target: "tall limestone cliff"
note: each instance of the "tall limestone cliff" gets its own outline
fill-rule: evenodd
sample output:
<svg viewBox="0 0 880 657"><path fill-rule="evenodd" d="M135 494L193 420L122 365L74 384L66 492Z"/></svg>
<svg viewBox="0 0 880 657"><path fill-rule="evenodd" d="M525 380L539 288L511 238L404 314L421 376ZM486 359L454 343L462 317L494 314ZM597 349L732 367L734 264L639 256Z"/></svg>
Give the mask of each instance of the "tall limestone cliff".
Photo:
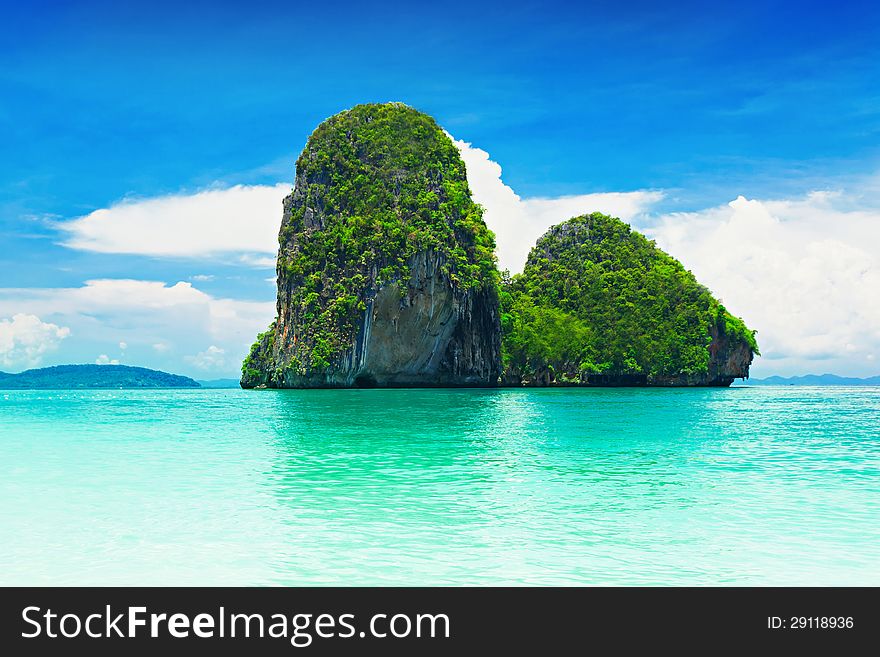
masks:
<svg viewBox="0 0 880 657"><path fill-rule="evenodd" d="M482 209L472 201L463 163L453 142L430 117L400 103L360 105L329 118L314 131L297 161L294 190L284 201L277 268L277 320L259 336L242 368L241 387L251 387L493 386L500 376L500 324L497 271L494 256L494 237L482 220Z"/></svg>
<svg viewBox="0 0 880 657"><path fill-rule="evenodd" d="M677 261L620 220L598 213L577 217L551 228L532 249L523 273L503 283L502 304L504 382L509 385L603 385L728 386L736 378L748 378L749 366L758 350L753 331L731 313Z"/></svg>

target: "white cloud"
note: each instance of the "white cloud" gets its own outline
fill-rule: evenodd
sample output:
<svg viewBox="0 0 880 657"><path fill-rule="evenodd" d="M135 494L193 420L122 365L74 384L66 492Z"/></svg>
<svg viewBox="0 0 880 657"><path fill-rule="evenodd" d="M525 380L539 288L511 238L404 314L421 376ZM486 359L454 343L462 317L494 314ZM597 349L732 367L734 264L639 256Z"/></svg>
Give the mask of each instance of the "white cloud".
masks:
<svg viewBox="0 0 880 657"><path fill-rule="evenodd" d="M107 354L102 354L95 360L95 364L100 365L119 365L119 359L110 359Z"/></svg>
<svg viewBox="0 0 880 657"><path fill-rule="evenodd" d="M183 365L181 361L155 360L170 357L170 341L180 353L194 353L207 344L223 349L227 356L226 363L230 373L235 372L258 332L265 330L275 314L275 303L213 297L185 281L169 285L162 282L121 279L88 280L82 287L30 289L0 288L0 316L21 313L36 315L61 325L71 327L76 338L66 344L64 362L91 362L106 344L118 342L120 332L137 339L135 344L127 344L126 357L128 361L175 369ZM138 350L138 345L144 345L144 351Z"/></svg>
<svg viewBox="0 0 880 657"><path fill-rule="evenodd" d="M119 347L122 351L126 350L128 346L126 342L122 341L120 342L119 343Z"/></svg>
<svg viewBox="0 0 880 657"><path fill-rule="evenodd" d="M255 256L250 254L246 254L239 257L239 262L252 267L259 268L269 268L274 269L276 265L276 256ZM273 240L273 247L277 245L277 228L276 230L276 234Z"/></svg>
<svg viewBox="0 0 880 657"><path fill-rule="evenodd" d="M191 279L198 282L207 282L215 280L215 275L198 274L192 276Z"/></svg>
<svg viewBox="0 0 880 657"><path fill-rule="evenodd" d="M828 371L866 375L874 373L872 359L880 349L880 303L876 302L880 283L880 210L853 208L852 203L860 194L816 192L799 199L758 201L740 197L726 205L691 213L674 213L661 216L646 231L663 248L678 258L723 301L730 311L743 317L749 326L756 329L764 358L756 363L755 373L798 373ZM860 198L861 203L870 206L870 199Z"/></svg>
<svg viewBox="0 0 880 657"><path fill-rule="evenodd" d="M32 314L16 313L9 319L0 320L0 363L5 368L34 367L40 363L44 355L56 349L61 341L69 337L71 333L69 327L60 327L56 324L44 322L37 316Z"/></svg>
<svg viewBox="0 0 880 657"><path fill-rule="evenodd" d="M8 308L26 308L30 312L48 316L78 316L110 328L141 328L173 322L179 327L199 328L218 336L236 335L244 328L240 322L249 324L269 311L274 316L274 304L270 302L257 302L216 298L194 287L191 283L181 281L169 286L162 282L125 279L100 279L87 281L79 288L62 288L0 289L0 314Z"/></svg>
<svg viewBox="0 0 880 657"><path fill-rule="evenodd" d="M291 191L288 183L272 185L236 186L225 189L213 189L187 195L172 195L147 199L126 200L74 220L57 224L66 235L64 245L75 249L108 253L197 258L234 254L239 263L256 268L274 268L282 199ZM486 152L462 141L455 141L467 166L469 182L475 199L485 207L487 224L496 233L500 265L515 272L521 270L531 246L551 226L573 216L598 210L629 220L661 199L663 193L656 191L612 192L549 198L523 199L501 181L501 166L490 159ZM212 281L212 275L193 275L193 281Z"/></svg>
<svg viewBox="0 0 880 657"><path fill-rule="evenodd" d="M225 189L211 189L188 195L172 195L146 199L125 200L71 221L58 223L59 228L67 235L63 245L76 249L96 252L181 257L201 257L225 254L262 254L257 266L274 266L274 258L266 258L265 253L274 256L277 249L277 238L282 212L282 200L290 191L290 184L280 183L273 186L262 185L250 186L238 185Z"/></svg>
<svg viewBox="0 0 880 657"><path fill-rule="evenodd" d="M210 371L229 369L225 350L212 344L207 350L200 352L194 356L187 356L186 361L191 363L201 370Z"/></svg>
<svg viewBox="0 0 880 657"><path fill-rule="evenodd" d="M466 165L469 185L475 201L484 206L486 223L496 236L499 266L516 273L522 270L529 252L537 240L552 226L575 216L597 211L616 216L628 221L643 213L663 198L662 192L645 190L626 192L597 193L549 198L533 198L523 199L501 180L501 165L490 159L487 152L461 140L454 140Z"/></svg>

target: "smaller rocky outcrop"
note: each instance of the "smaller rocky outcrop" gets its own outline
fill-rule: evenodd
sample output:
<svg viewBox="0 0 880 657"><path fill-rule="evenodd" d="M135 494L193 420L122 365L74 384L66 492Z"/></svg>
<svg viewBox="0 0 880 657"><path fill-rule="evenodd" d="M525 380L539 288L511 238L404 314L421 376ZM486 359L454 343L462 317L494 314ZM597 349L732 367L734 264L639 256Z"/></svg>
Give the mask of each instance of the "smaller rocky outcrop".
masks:
<svg viewBox="0 0 880 657"><path fill-rule="evenodd" d="M729 386L735 378L747 378L750 364L758 350L753 331L731 313L677 261L619 219L596 213L571 219L550 229L532 249L523 273L504 282L502 296L503 351L504 367L502 381L505 385L658 386Z"/></svg>

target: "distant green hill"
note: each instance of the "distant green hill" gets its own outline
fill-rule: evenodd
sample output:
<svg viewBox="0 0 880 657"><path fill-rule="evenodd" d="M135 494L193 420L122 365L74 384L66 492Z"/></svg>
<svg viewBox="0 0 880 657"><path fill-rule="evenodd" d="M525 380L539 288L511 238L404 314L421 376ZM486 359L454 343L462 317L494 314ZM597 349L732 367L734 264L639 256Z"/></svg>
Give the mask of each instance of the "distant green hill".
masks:
<svg viewBox="0 0 880 657"><path fill-rule="evenodd" d="M234 388L237 389L241 388L239 379L234 379L220 378L222 379L202 380L196 380L203 388L222 389Z"/></svg>
<svg viewBox="0 0 880 657"><path fill-rule="evenodd" d="M84 365L65 365L29 370L16 374L12 374L0 372L0 389L65 389L136 388L197 388L201 385L191 378L145 368L120 365Z"/></svg>
<svg viewBox="0 0 880 657"><path fill-rule="evenodd" d="M749 379L746 383L749 385L768 385L772 386L787 385L814 386L880 386L880 376L866 377L868 378L845 377L827 373L820 375L812 374L808 375L788 377L774 376L763 379Z"/></svg>

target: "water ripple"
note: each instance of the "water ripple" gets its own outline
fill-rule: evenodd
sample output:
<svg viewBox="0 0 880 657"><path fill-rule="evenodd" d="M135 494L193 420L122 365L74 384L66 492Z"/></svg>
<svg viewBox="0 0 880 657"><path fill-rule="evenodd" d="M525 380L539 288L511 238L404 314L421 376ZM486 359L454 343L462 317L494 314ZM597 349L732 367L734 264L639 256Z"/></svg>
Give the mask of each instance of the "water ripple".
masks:
<svg viewBox="0 0 880 657"><path fill-rule="evenodd" d="M708 390L397 390L244 392L236 390L127 391L15 391L0 395L0 537L0 581L4 584L524 584L878 584L880 574L880 389L779 387Z"/></svg>

